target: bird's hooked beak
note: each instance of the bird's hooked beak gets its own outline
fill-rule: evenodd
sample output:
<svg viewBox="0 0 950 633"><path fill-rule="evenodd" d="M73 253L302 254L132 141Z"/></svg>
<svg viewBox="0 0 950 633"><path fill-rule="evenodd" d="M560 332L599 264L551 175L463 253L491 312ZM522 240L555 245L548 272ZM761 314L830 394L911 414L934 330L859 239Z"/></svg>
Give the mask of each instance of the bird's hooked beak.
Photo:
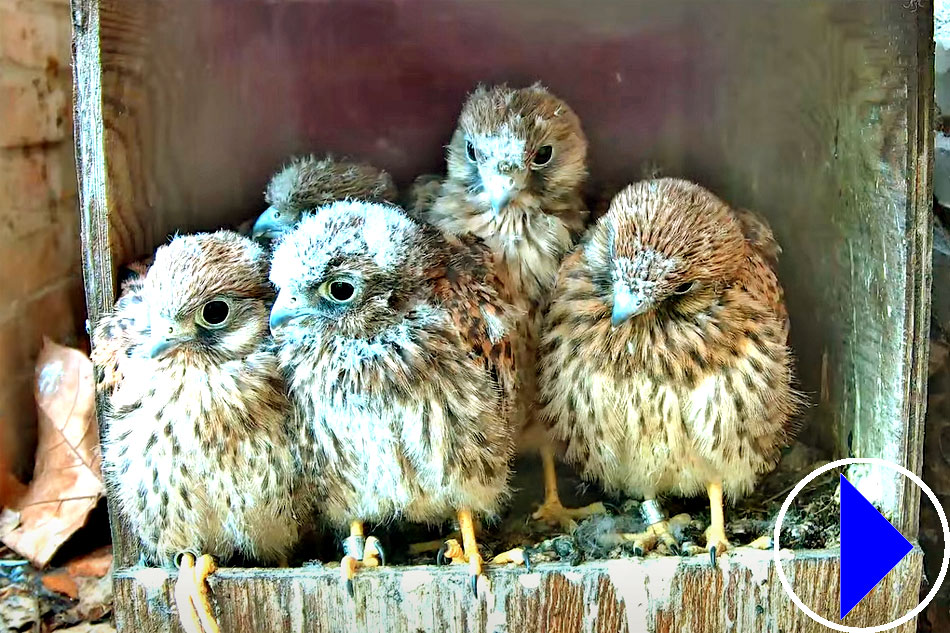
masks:
<svg viewBox="0 0 950 633"><path fill-rule="evenodd" d="M152 334L148 343L148 354L149 358L154 359L162 357L170 351L187 341L189 337L183 333L178 325L168 319L162 318L153 318L151 324Z"/></svg>
<svg viewBox="0 0 950 633"><path fill-rule="evenodd" d="M304 313L302 303L296 295L287 291L280 291L270 313L269 325L272 333L275 333L296 318L301 317Z"/></svg>
<svg viewBox="0 0 950 633"><path fill-rule="evenodd" d="M270 206L261 214L255 222L252 229L252 239L256 240L267 239L274 239L284 232L287 228L286 223L282 221L279 210L275 206Z"/></svg>
<svg viewBox="0 0 950 633"><path fill-rule="evenodd" d="M627 285L619 284L615 289L611 319L611 323L613 327L617 327L628 320L632 317L646 312L652 308L653 300L641 294L632 292Z"/></svg>
<svg viewBox="0 0 950 633"><path fill-rule="evenodd" d="M505 166L498 166L494 168L485 168L480 170L480 175L484 189L487 194L494 213L498 214L521 189L523 185L524 176L517 168Z"/></svg>

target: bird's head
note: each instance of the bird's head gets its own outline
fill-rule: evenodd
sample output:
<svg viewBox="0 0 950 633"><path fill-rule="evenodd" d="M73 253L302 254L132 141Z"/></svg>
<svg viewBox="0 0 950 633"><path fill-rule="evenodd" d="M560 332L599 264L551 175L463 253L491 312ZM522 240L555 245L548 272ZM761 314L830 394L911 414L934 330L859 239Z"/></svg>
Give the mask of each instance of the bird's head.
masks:
<svg viewBox="0 0 950 633"><path fill-rule="evenodd" d="M141 346L146 355L154 359L165 359L182 354L215 362L238 359L258 349L268 332L268 307L274 293L267 279L267 256L260 246L232 231L217 232L175 237L170 243L159 248L143 283L142 294L148 313L148 340Z"/></svg>
<svg viewBox="0 0 950 633"><path fill-rule="evenodd" d="M320 159L310 155L294 159L272 177L265 191L265 201L270 205L255 223L251 234L255 240L274 240L290 230L300 221L302 213L336 201L349 198L368 201L395 201L397 193L391 174L367 164L338 161L328 157Z"/></svg>
<svg viewBox="0 0 950 633"><path fill-rule="evenodd" d="M746 254L745 241L740 227L728 206L704 188L682 180L661 179L640 182L626 187L614 198L606 215L592 228L585 250L595 284L605 305L610 309L612 326L620 327L635 317L648 314L669 314L690 315L706 310L716 301L723 289L736 275Z"/></svg>
<svg viewBox="0 0 950 633"><path fill-rule="evenodd" d="M449 178L465 185L480 208L497 215L515 200L537 200L543 209L545 201L578 192L587 175L586 163L587 143L578 118L568 105L539 85L517 90L502 86L476 88L464 105L447 156Z"/></svg>
<svg viewBox="0 0 950 633"><path fill-rule="evenodd" d="M265 201L269 206L257 219L252 230L252 237L256 240L275 240L295 226L304 210L318 206L324 202L317 190L323 178L323 174L331 161L329 159L319 160L313 155L295 158L272 176L264 192Z"/></svg>
<svg viewBox="0 0 950 633"><path fill-rule="evenodd" d="M399 208L388 204L353 201L338 201L305 215L298 226L281 240L275 248L270 277L279 292L270 317L270 326L275 337L282 338L314 332L339 334L349 338L369 338L401 319L407 300L423 284L423 273L426 263L421 246L425 238L422 229Z"/></svg>

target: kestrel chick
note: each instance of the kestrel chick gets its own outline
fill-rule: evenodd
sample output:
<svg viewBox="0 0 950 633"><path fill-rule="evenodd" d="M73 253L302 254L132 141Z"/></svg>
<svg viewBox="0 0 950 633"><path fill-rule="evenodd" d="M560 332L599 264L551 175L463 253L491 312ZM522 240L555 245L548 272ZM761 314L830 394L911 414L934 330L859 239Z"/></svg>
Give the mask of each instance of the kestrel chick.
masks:
<svg viewBox="0 0 950 633"><path fill-rule="evenodd" d="M733 501L750 492L760 476L774 467L795 428L791 420L802 399L792 388L792 359L787 343L788 324L782 291L769 259L779 252L767 224L749 211L737 212L702 187L681 180L663 179L632 184L615 197L607 214L591 228L579 247L564 261L544 326L539 381L542 418L567 446L566 456L587 479L598 481L607 489L651 499L666 493L690 497L707 491L711 506L711 524L705 536L712 558L728 549L723 514L723 493ZM659 522L651 536L669 537Z"/></svg>
<svg viewBox="0 0 950 633"><path fill-rule="evenodd" d="M338 528L351 526L341 573L350 593L356 567L379 565L379 544L371 537L364 542L363 522L384 522L394 519L436 523L458 514L465 547L448 555L470 562L473 587L482 567L473 531L473 514L494 515L507 496L514 428L515 378L508 334L511 308L494 291L491 254L474 239L449 243L438 231L413 221L399 207L345 200L308 214L275 248L270 280L280 289L270 320L292 399L298 411L301 460L322 516Z"/></svg>
<svg viewBox="0 0 950 633"><path fill-rule="evenodd" d="M293 227L299 221L303 211L311 210L338 200L351 199L375 202L396 202L397 190L390 174L367 164L333 160L329 157L319 159L311 155L293 159L270 179L265 192L265 201L270 205L254 224L251 236L256 240L272 240Z"/></svg>
<svg viewBox="0 0 950 633"><path fill-rule="evenodd" d="M176 598L187 630L197 630L199 617L206 630L216 631L203 579L214 569L209 555L225 560L237 555L262 562L282 563L297 539L298 529L292 506L294 462L286 426L290 410L276 356L267 349L269 309L274 293L267 280L268 260L263 248L235 233L224 232L178 237L159 249L146 276L128 284L113 313L102 319L94 331L94 354L107 404L103 449L104 470L120 515L139 538L149 559L160 565L171 565L177 556L189 551L203 553L196 566L192 554L183 554Z"/></svg>
<svg viewBox="0 0 950 633"><path fill-rule="evenodd" d="M545 501L535 516L570 527L573 520L604 509L600 504L577 510L565 510L558 497L553 446L533 418L536 378L536 351L541 321L562 258L584 229L588 211L581 194L587 175L587 142L576 113L564 102L538 84L521 90L500 86L476 89L464 104L455 132L447 149L447 177L436 194L427 183L417 184L415 196L421 215L451 235L471 233L483 239L492 250L498 269L501 294L525 314L518 324L516 344L520 350L519 379L523 387L524 409L528 414L518 446L521 451L540 449L545 473Z"/></svg>

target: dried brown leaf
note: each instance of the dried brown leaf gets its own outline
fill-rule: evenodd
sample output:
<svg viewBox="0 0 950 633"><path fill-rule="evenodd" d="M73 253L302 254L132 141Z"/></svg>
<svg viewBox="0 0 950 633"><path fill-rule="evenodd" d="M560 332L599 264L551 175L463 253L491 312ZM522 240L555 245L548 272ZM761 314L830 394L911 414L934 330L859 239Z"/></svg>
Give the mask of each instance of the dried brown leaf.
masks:
<svg viewBox="0 0 950 633"><path fill-rule="evenodd" d="M98 435L94 405L95 390L92 364L86 355L77 350L61 346L46 339L37 362L35 392L38 410L38 443L34 478L22 500L5 512L5 524L13 523L16 527L0 532L0 540L33 563L38 568L44 568L58 549L75 531L82 527L104 493L98 451Z"/></svg>

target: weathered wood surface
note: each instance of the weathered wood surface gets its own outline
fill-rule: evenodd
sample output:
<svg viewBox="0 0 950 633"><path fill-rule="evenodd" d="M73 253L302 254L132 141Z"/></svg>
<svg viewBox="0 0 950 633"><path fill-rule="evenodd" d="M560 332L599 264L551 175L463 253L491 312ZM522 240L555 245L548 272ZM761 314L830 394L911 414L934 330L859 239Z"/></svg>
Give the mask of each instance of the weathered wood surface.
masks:
<svg viewBox="0 0 950 633"><path fill-rule="evenodd" d="M359 573L356 584L356 599L352 602L341 588L337 569L265 570L221 569L211 582L219 621L226 632L335 633L516 633L534 631L549 633L820 633L829 630L806 617L784 593L770 561L771 552L743 552L725 557L719 569L712 569L704 557L685 559L667 558L589 563L575 567L548 563L529 573L519 569L489 570L483 595L475 600L468 589L466 568L383 568ZM178 632L177 614L168 602L173 590L164 570L127 569L116 575L117 618L120 628L141 633ZM903 615L917 605L922 553L917 548L842 622L851 626L881 625ZM802 601L821 615L837 623L839 559L836 552L808 552L782 564ZM895 631L909 633L915 630L913 621Z"/></svg>

